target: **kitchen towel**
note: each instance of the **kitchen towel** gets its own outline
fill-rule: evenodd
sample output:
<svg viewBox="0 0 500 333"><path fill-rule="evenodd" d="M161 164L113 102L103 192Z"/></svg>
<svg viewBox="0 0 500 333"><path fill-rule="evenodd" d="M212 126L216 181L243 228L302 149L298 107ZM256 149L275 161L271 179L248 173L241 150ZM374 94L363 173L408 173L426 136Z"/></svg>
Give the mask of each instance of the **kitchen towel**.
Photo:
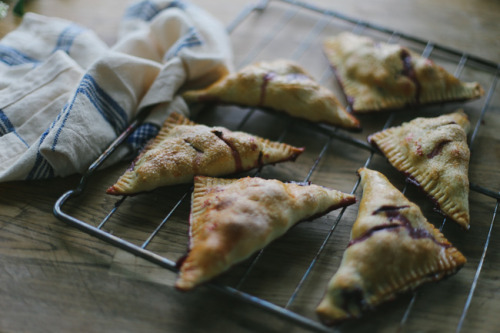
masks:
<svg viewBox="0 0 500 333"><path fill-rule="evenodd" d="M129 121L139 112L147 107L154 107L146 122L128 138L130 144L140 145L156 134L166 116L174 110L189 116L189 110L177 92L183 84L200 85L208 84L232 70L232 56L229 39L224 27L206 11L186 1L147 0L133 3L124 13L115 45L109 47L90 29L66 20L27 13L19 27L5 36L0 42L0 181L42 179L84 172L89 166L128 125ZM112 155L114 161L120 159L124 153Z"/></svg>

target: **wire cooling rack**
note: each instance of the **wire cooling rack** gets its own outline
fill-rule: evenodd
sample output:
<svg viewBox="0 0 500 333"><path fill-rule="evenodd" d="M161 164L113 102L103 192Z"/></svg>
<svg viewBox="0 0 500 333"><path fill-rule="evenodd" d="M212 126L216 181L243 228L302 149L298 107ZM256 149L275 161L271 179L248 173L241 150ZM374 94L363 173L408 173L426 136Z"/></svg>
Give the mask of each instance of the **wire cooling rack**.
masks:
<svg viewBox="0 0 500 333"><path fill-rule="evenodd" d="M424 286L352 324L338 328L347 330L380 329L426 329L422 318L431 312L440 319L433 322L433 330L459 331L479 325L477 320L486 314L478 303L483 304L491 291L480 283L481 272L487 279L494 268L484 268L498 210L499 182L493 179L487 184L475 184L474 179L489 179L488 169L484 167L486 155L490 162L498 164L500 157L491 157L490 150L498 151L500 139L495 130L500 124L497 83L500 72L500 65L454 49L309 4L290 0L266 0L247 6L227 27L234 44L236 64L238 68L259 60L285 58L299 62L321 83L340 95L340 90L321 50L321 42L324 37L344 31L367 35L381 41L400 43L432 59L465 81L479 81L487 93L478 101L465 104L441 105L398 112L359 116L363 126L362 133L352 133L326 126L307 124L282 115L270 114L264 110L223 106L204 110L194 118L197 122L224 126L234 130L242 130L274 140L305 147L307 151L295 162L264 168L251 175L297 181L309 181L359 195L359 180L355 172L359 167L366 166L383 172L413 201L419 204L427 217L468 257L468 264L456 275L436 287L432 284ZM349 239L349 232L356 215L356 206L351 206L311 222L300 225L259 253L207 286L273 313L299 326L314 331L332 331L317 321L314 311L339 263ZM115 171L108 169L99 171L105 161L141 123L147 115L147 109L131 124L89 168L76 188L63 194L54 205L54 213L60 219L85 232L168 270L177 272L176 262L187 250L187 221L191 186L180 186L154 191L140 196L116 198L104 195L104 191L128 165ZM471 232L464 232L432 210L432 205L366 143L366 135L420 116L434 116L449 111L462 106L470 117L473 130L470 135L471 159L470 171L471 185ZM92 214L79 212L79 206L95 205ZM108 181L97 190L102 196L96 194L95 178ZM489 301L495 311L500 308L500 302ZM263 282L262 271L271 278ZM294 272L293 278L288 277L288 272Z"/></svg>

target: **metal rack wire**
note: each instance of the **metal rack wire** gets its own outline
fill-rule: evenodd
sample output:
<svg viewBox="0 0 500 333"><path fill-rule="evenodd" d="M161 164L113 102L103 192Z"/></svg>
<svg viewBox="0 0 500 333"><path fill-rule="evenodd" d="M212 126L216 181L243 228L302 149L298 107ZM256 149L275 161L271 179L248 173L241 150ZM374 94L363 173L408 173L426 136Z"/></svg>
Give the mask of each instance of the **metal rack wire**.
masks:
<svg viewBox="0 0 500 333"><path fill-rule="evenodd" d="M353 31L360 34L376 32L386 36L389 42L400 41L410 42L422 49L422 56L429 57L436 52L458 59L454 75L459 77L466 67L489 73L490 84L486 89L486 96L481 100L481 104L470 140L471 150L474 154L474 145L485 116L491 109L491 103L500 74L500 65L475 56L364 21L349 17L334 11L317 7L303 2L288 0L264 0L245 8L227 27L228 32L232 34L252 15L264 15L270 6L279 5L282 14L265 36L261 38L239 62L236 66L241 67L255 61L261 51L267 47L299 12L314 13L315 24L297 46L289 58L293 60L299 60L326 27L334 22L340 22ZM179 200L173 204L172 208L145 239L138 245L105 230L105 226L126 200L125 196L114 203L107 214L95 225L67 213L63 208L69 202L84 194L88 183L106 160L144 120L150 110L145 110L130 125L89 168L76 188L65 193L59 198L54 207L54 214L60 219L89 234L171 271L177 272L175 261L148 249L150 244L167 223L175 211L188 197L190 190L181 193ZM318 331L332 331L315 320L290 310L304 284L310 275L344 215L345 207L336 217L305 270L303 275L284 306L279 306L271 302L241 291L242 285L259 260L264 250L254 257L235 287L212 283L208 284L209 287L271 312L307 329ZM299 125L324 137L325 141L318 155L310 167L305 178L299 181L309 181L321 162L328 153L333 142L338 140L370 153L362 166L369 166L376 153L366 142L340 130L325 126L300 123ZM473 297L489 245L500 199L499 191L471 183L471 190L489 197L496 201L487 236L484 242L482 254L456 329L457 333L461 330ZM296 126L297 121L284 116L271 115L282 119L287 125L277 140L283 140L290 128ZM411 312L416 297L414 293L399 324L403 328ZM241 129L254 113L263 110L249 109L236 128ZM388 113L383 129L393 125L396 113ZM319 81L324 82L330 79L332 75L331 71L325 71ZM359 179L352 188L351 193L355 193L359 185ZM440 229L444 227L447 219L443 219ZM403 191L407 188L405 184Z"/></svg>

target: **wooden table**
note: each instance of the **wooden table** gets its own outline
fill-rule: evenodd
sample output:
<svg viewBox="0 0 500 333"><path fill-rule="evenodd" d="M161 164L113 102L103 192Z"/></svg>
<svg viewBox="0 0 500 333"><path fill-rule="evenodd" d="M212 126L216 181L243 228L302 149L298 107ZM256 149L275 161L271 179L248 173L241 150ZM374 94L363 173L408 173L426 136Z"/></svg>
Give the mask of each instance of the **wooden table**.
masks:
<svg viewBox="0 0 500 333"><path fill-rule="evenodd" d="M0 332L260 332L303 331L300 327L273 314L207 288L200 288L190 293L180 293L172 287L175 274L92 237L56 219L52 212L54 203L61 194L77 185L80 175L65 178L0 184ZM491 332L500 326L500 300L498 226L494 216L497 200L473 191L470 198L472 214L471 230L466 233L451 223L444 224L443 233L468 257L468 263L458 274L443 282L424 286L416 293L410 293L355 322L341 326L339 330L349 332L397 331L403 319L402 330L452 332L457 328L474 280L478 282L461 328L463 332ZM496 63L500 62L500 3L494 0L440 2L431 0L409 1L382 0L349 2L338 0L317 0L312 3L475 55ZM335 212L317 221L298 226L268 249L243 284L242 290L283 306L339 214ZM287 14L289 6L273 1L263 14L255 13L232 33L236 65L240 64L252 50L252 43L258 43L284 16L291 15L290 20L272 41L256 54L255 59L291 56L320 17L307 11ZM27 9L46 15L63 17L93 28L110 45L114 42L119 19L127 5L125 1L101 0L34 0L28 2ZM473 146L470 180L496 192L500 191L500 96L498 88L492 89L490 103ZM321 255L313 272L290 309L314 319L314 308L323 292L327 281L337 268L357 211L357 205L347 210ZM370 153L333 139L311 180L349 193L357 179L354 171L364 163ZM286 142L305 146L308 153L294 163L264 169L261 176L295 180L303 179L328 137L292 123L283 136ZM134 199L122 215L127 226L142 235L187 188L157 190L151 197ZM79 215L94 222L114 201L101 195L103 190L127 165L123 164L97 173L88 188L88 195L70 209ZM314 76L333 88L335 82L324 70L326 64L319 48L320 38L315 38L299 59ZM245 131L277 139L285 126L281 120L257 111L244 126ZM197 1L191 1L206 9L227 25L250 1ZM227 116L219 109L209 111L202 121L236 127L242 116L239 109L229 108ZM174 233L185 234L189 203L186 199L173 216ZM430 221L440 226L442 219L416 190L409 187L407 195L422 205ZM352 136L362 140L386 121L377 116L360 117L365 130ZM405 184L381 157L375 156L370 166L388 173L401 189ZM250 264L245 262L221 278L224 283L234 284ZM492 74L473 69L463 73L490 87ZM14 28L20 21L11 14L0 23L0 37ZM485 98L464 106L473 121L477 121ZM356 28L349 24L329 22L325 32ZM171 251L180 255L186 248L186 243L174 241ZM394 122L398 123L416 114L396 115ZM491 240L483 262L484 246L490 232ZM170 236L164 236L158 246L168 242ZM427 113L433 114L440 111L432 107ZM474 279L481 264L480 277Z"/></svg>

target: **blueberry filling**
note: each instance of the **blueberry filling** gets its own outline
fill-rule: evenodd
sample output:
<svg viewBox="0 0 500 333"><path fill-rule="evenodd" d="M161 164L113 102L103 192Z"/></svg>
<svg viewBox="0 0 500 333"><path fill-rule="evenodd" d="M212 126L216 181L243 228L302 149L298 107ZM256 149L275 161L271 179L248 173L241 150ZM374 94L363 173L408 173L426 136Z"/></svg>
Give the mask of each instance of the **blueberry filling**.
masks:
<svg viewBox="0 0 500 333"><path fill-rule="evenodd" d="M407 228L409 235L412 239L421 239L426 238L430 239L442 247L447 248L452 246L446 243L442 243L438 242L430 232L425 229L415 228L412 226L410 221L400 212L401 210L410 207L406 205L404 206L382 206L373 212L372 215L382 214L381 213L385 214L387 218L389 223L380 225L375 227L371 229L361 236L357 238L350 241L348 247L363 241L369 238L373 234L381 230L393 230L395 231L400 228ZM399 223L393 223L395 222L401 222Z"/></svg>
<svg viewBox="0 0 500 333"><path fill-rule="evenodd" d="M260 99L259 104L260 106L264 105L265 100L266 96L267 87L269 83L276 75L276 73L272 72L268 72L270 73L266 73L263 77L263 81L261 87Z"/></svg>
<svg viewBox="0 0 500 333"><path fill-rule="evenodd" d="M355 306L359 308L363 308L366 307L366 303L364 299L363 291L358 288L354 288L356 289L348 290L342 290L342 299L343 301L341 307L349 313L349 309L353 306Z"/></svg>
<svg viewBox="0 0 500 333"><path fill-rule="evenodd" d="M197 147L191 142L186 139L184 139L184 142L188 144L190 146L198 153L204 153L201 149Z"/></svg>
<svg viewBox="0 0 500 333"><path fill-rule="evenodd" d="M401 52L400 56L403 63L403 69L401 73L402 75L407 77L414 83L416 87L415 100L418 105L420 98L421 86L418 80L414 69L412 65L411 58L411 56L409 52L403 49Z"/></svg>
<svg viewBox="0 0 500 333"><path fill-rule="evenodd" d="M429 158L430 159L440 154L442 150L445 145L451 142L451 140L444 140L440 142L439 142L431 152L426 155L428 159Z"/></svg>
<svg viewBox="0 0 500 333"><path fill-rule="evenodd" d="M223 137L223 133L220 131L215 130L211 132L215 135L227 145L230 149L235 162L236 170L236 172L239 172L243 170L241 157L238 151L232 142Z"/></svg>
<svg viewBox="0 0 500 333"><path fill-rule="evenodd" d="M395 206L386 205L382 206L373 212L372 215L375 215L381 212L392 212L400 210L409 207L408 205L400 206Z"/></svg>

